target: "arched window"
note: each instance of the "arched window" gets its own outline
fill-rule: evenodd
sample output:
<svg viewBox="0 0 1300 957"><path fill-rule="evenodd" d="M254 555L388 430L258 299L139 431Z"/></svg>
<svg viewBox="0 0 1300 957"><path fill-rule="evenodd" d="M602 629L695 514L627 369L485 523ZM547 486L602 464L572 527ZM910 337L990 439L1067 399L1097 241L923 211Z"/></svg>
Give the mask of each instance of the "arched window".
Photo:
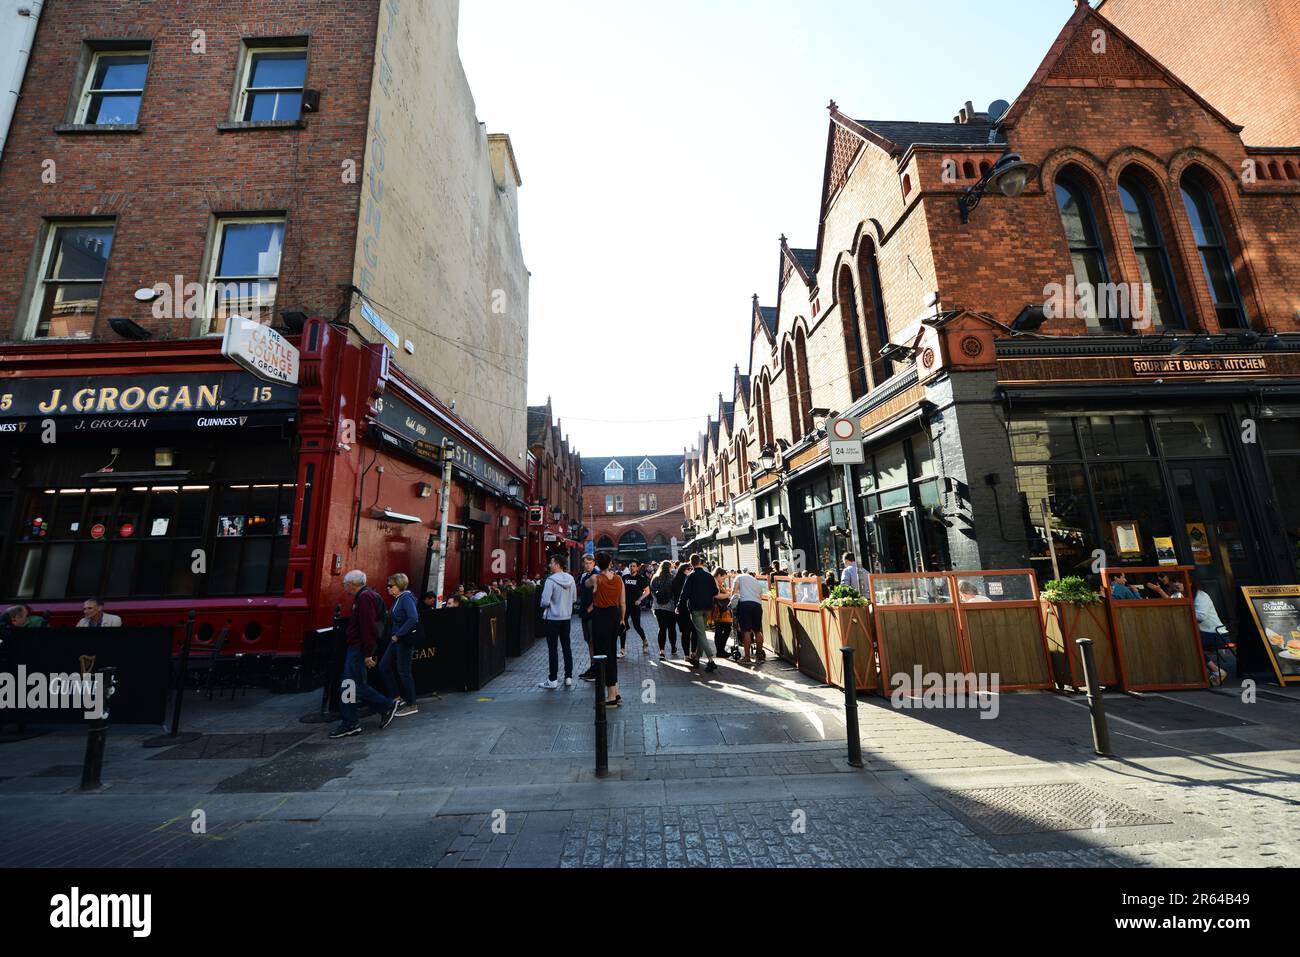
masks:
<svg viewBox="0 0 1300 957"><path fill-rule="evenodd" d="M859 252L859 276L863 284L862 289L865 310L867 314L867 330L869 346L868 366L871 371L870 382L877 386L893 375L893 364L879 355L881 348L889 342L889 333L881 286L875 246L871 239L863 238Z"/></svg>
<svg viewBox="0 0 1300 957"><path fill-rule="evenodd" d="M867 392L868 382L863 351L862 337L856 301L856 292L851 270L845 264L840 271L838 291L851 397L855 401Z"/></svg>
<svg viewBox="0 0 1300 957"><path fill-rule="evenodd" d="M1168 253L1151 194L1137 176L1126 172L1118 181L1119 192L1143 282L1152 290L1149 305L1151 323L1154 328L1175 327L1182 328L1186 325L1178 298Z"/></svg>
<svg viewBox="0 0 1300 957"><path fill-rule="evenodd" d="M796 337L796 357L799 391L798 395L801 420L801 434L805 435L813 431L812 399L806 348L806 336L804 330L800 329Z"/></svg>
<svg viewBox="0 0 1300 957"><path fill-rule="evenodd" d="M1221 328L1247 328L1249 324L1236 275L1233 268L1226 240L1214 202L1208 190L1190 172L1184 174L1181 184L1181 192L1209 289Z"/></svg>
<svg viewBox="0 0 1300 957"><path fill-rule="evenodd" d="M973 162L969 160L965 160L962 165L963 178L968 179L972 179L976 178L975 166Z"/></svg>
<svg viewBox="0 0 1300 957"><path fill-rule="evenodd" d="M1109 282L1109 275L1095 217L1085 191L1079 181L1067 175L1057 177L1055 193L1071 257L1076 284L1090 287L1093 293L1091 304L1085 315L1089 328L1101 328L1098 304L1104 297L1096 295L1102 285ZM1113 327L1115 323L1111 317L1106 324Z"/></svg>
<svg viewBox="0 0 1300 957"><path fill-rule="evenodd" d="M766 446L774 444L774 435L772 415L771 392L771 381L766 370L763 375L762 388L762 402L759 412L761 445Z"/></svg>
<svg viewBox="0 0 1300 957"><path fill-rule="evenodd" d="M1293 180L1297 179L1297 170L1296 165L1289 160L1284 162L1284 171L1285 177L1289 180Z"/></svg>
<svg viewBox="0 0 1300 957"><path fill-rule="evenodd" d="M608 536L601 536L598 541L596 547L598 551L612 551L614 544L613 540Z"/></svg>
<svg viewBox="0 0 1300 957"><path fill-rule="evenodd" d="M785 348L783 362L787 395L788 412L790 420L792 440L797 443L803 435L801 410L799 404L799 386L793 346L787 341Z"/></svg>
<svg viewBox="0 0 1300 957"><path fill-rule="evenodd" d="M985 160L980 160L979 166L980 176L982 177L988 174L991 170L991 166L989 162Z"/></svg>

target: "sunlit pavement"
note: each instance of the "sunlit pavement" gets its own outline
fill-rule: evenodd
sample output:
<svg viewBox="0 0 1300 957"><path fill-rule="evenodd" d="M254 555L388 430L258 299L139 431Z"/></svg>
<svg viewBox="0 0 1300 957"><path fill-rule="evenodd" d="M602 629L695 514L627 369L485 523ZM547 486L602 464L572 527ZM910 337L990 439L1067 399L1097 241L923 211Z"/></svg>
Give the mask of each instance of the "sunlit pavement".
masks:
<svg viewBox="0 0 1300 957"><path fill-rule="evenodd" d="M1078 699L1050 693L1003 694L991 719L977 710L894 709L886 698L862 696L858 707L865 768L847 765L843 692L818 685L777 659L752 667L722 661L712 675L659 659L653 618L646 616L651 654L634 637L619 665L624 707L609 712L609 774L595 776L593 687L543 691L547 651L540 641L483 692L423 699L420 712L380 732L372 716L359 737L329 742L326 726L298 721L319 706L320 694L186 699L186 729L206 733L195 744L159 751L140 747L155 728L113 728L100 792L78 792L84 732L64 730L0 747L0 866L337 866L344 863L415 866L1172 866L1297 866L1300 857L1300 695L1271 688L1252 704L1230 691L1113 697L1113 759L1093 756L1088 713ZM576 627L576 671L588 662Z"/></svg>

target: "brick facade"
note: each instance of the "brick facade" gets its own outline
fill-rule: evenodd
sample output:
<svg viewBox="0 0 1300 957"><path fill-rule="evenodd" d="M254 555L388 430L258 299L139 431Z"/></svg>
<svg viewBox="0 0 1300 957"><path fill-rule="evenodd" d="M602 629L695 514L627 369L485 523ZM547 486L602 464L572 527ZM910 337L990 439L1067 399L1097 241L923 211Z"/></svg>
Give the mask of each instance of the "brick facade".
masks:
<svg viewBox="0 0 1300 957"><path fill-rule="evenodd" d="M672 541L683 542L681 458L673 456L650 456L658 469L654 481L638 481L637 468L647 455L623 457L583 456L583 521L589 530L588 540L594 544L597 551L609 550L618 555L627 537L640 535L649 547L650 557L669 557ZM605 466L616 460L624 467L624 481L615 483L604 481ZM606 512L606 504L608 496L622 496L624 509L620 512ZM646 507L641 509L641 496L647 496ZM655 508L650 507L649 495L654 495Z"/></svg>

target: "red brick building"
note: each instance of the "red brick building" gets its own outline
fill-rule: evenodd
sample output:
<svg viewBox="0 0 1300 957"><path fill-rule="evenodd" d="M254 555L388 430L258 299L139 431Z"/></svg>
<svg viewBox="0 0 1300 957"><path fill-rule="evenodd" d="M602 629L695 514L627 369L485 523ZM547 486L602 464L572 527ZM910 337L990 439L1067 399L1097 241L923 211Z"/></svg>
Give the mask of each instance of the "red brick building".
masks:
<svg viewBox="0 0 1300 957"><path fill-rule="evenodd" d="M528 407L529 464L530 478L527 497L529 512L524 566L526 574L536 578L545 577L547 556L558 552L565 555L571 568L575 567L585 536L582 521L582 473L580 456L572 450L555 417L549 396L546 405Z"/></svg>
<svg viewBox="0 0 1300 957"><path fill-rule="evenodd" d="M474 403L522 397L527 298L498 274L524 274L517 237L497 225L515 222L517 175L508 139L481 134L457 59L420 53L455 44L456 5L290 0L270 5L227 0L192 5L123 0L92 4L54 0L45 5L0 170L0 340L0 433L8 463L0 483L0 571L6 600L28 602L60 624L77 620L83 598L99 595L128 624L174 623L195 607L201 639L230 624L231 651L298 655L306 632L331 622L344 572L359 567L375 581L405 571L417 590L433 585L441 555L444 586L518 576L526 467L523 412L505 424ZM484 357L453 346L403 296L411 275L431 286L470 276L485 288L508 286L524 338L503 344L488 319L481 334L496 366L514 360L511 375L486 376L471 397L437 371L448 354L473 378ZM431 261L414 274L402 262L409 218L464 221L508 240L452 272ZM301 356L297 379L266 382L223 356L221 331L238 314L277 328ZM403 151L435 121L391 104L420 101L462 134L443 166L408 164ZM443 197L455 210L422 203L424 177L450 168L484 187ZM443 476L450 477L447 542L440 541ZM519 449L503 446L517 426Z"/></svg>
<svg viewBox="0 0 1300 957"><path fill-rule="evenodd" d="M702 541L738 542L762 563L773 560L821 573L855 543L872 571L1035 567L1042 577L1091 572L1099 555L1110 565L1193 564L1221 610L1234 614L1236 585L1295 581L1300 537L1300 147L1248 147L1234 119L1099 13L1079 4L1018 98L978 111L968 101L951 123L856 119L832 102L815 245L804 250L781 240L775 307L753 303L749 366L686 461L687 516ZM827 424L838 415L855 421L867 461L845 481L828 460ZM1267 161L1268 178L1242 175Z"/></svg>
<svg viewBox="0 0 1300 957"><path fill-rule="evenodd" d="M1253 146L1293 147L1300 142L1300 5L1290 0L1248 0L1239 3L1220 0L1102 0L1097 10L1234 121L1243 125L1242 141Z"/></svg>
<svg viewBox="0 0 1300 957"><path fill-rule="evenodd" d="M609 552L620 560L656 561L672 558L674 545L683 541L682 482L684 473L682 456L638 455L582 458L584 523L588 529L588 541L596 552Z"/></svg>

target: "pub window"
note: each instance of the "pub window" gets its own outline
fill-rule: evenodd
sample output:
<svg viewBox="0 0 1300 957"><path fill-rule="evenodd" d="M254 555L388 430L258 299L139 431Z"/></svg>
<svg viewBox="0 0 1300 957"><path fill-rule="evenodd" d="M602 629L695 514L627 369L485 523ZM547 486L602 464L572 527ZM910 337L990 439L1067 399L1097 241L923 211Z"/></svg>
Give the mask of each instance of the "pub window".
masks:
<svg viewBox="0 0 1300 957"><path fill-rule="evenodd" d="M101 125L127 125L137 123L149 64L149 52L146 48L127 51L98 51L93 54L82 91L74 121L78 124Z"/></svg>
<svg viewBox="0 0 1300 957"><path fill-rule="evenodd" d="M1120 177L1118 185L1120 196L1143 282L1151 288L1151 301L1147 304L1151 311L1151 321L1154 328L1185 326L1174 284L1172 270L1165 242L1150 194L1138 178L1129 174Z"/></svg>
<svg viewBox="0 0 1300 957"><path fill-rule="evenodd" d="M1289 547L1289 567L1296 576L1293 580L1300 581L1300 418L1284 418L1260 421L1260 436L1282 519L1281 526Z"/></svg>
<svg viewBox="0 0 1300 957"><path fill-rule="evenodd" d="M1190 175L1185 174L1182 181L1181 192L1218 320L1221 328L1247 328L1248 321L1235 272L1215 205L1208 191Z"/></svg>
<svg viewBox="0 0 1300 957"><path fill-rule="evenodd" d="M27 338L88 338L92 335L108 260L111 252L115 228L113 221L99 220L86 222L48 224L42 255L39 284L34 293Z"/></svg>
<svg viewBox="0 0 1300 957"><path fill-rule="evenodd" d="M19 597L37 600L77 599L98 595L107 599L184 597L225 594L282 594L286 574L295 485L232 486L174 485L48 489L32 493L18 533L15 571ZM196 573L195 552L203 552L207 575Z"/></svg>
<svg viewBox="0 0 1300 957"><path fill-rule="evenodd" d="M238 316L270 324L277 291L286 221L283 216L252 218L224 218L217 221L208 276L206 334L222 334L229 317Z"/></svg>
<svg viewBox="0 0 1300 957"><path fill-rule="evenodd" d="M1085 456L1090 458L1124 456L1146 457L1153 454L1149 441L1144 420L1139 416L1089 416L1078 418Z"/></svg>
<svg viewBox="0 0 1300 957"><path fill-rule="evenodd" d="M307 46L289 47L250 43L244 45L237 118L242 121L293 121L300 119L307 64Z"/></svg>
<svg viewBox="0 0 1300 957"><path fill-rule="evenodd" d="M1069 417L1019 420L1011 423L1009 429L1010 442L1013 459L1017 462L1043 461L1062 458L1077 459L1080 453L1073 420Z"/></svg>
<svg viewBox="0 0 1300 957"><path fill-rule="evenodd" d="M1157 437L1166 456L1190 456L1223 455L1227 453L1222 427L1218 417L1210 415L1179 415L1175 416L1159 416L1154 419Z"/></svg>
<svg viewBox="0 0 1300 957"><path fill-rule="evenodd" d="M1099 288L1110 280L1095 218L1085 191L1077 181L1067 176L1061 176L1056 181L1055 194L1070 254L1076 283L1093 289L1093 300L1085 315L1088 328L1100 328L1101 324L1097 307L1099 298L1096 294Z"/></svg>

